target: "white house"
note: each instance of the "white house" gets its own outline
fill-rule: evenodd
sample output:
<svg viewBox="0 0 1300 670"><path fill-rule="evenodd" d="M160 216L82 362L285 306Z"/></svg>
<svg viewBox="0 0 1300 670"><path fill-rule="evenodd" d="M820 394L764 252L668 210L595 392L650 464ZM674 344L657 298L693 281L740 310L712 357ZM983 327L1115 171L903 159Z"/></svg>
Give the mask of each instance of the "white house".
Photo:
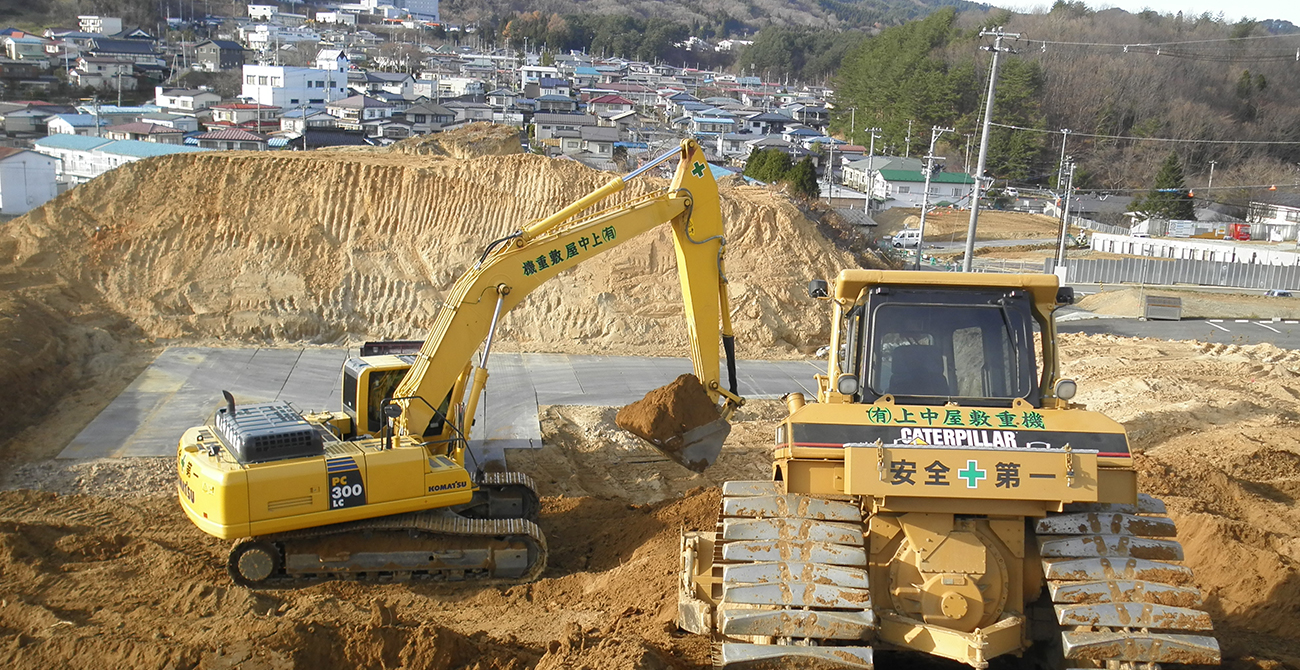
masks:
<svg viewBox="0 0 1300 670"><path fill-rule="evenodd" d="M357 15L340 11L324 11L322 12L317 12L315 19L317 23L327 23L355 27L357 22Z"/></svg>
<svg viewBox="0 0 1300 670"><path fill-rule="evenodd" d="M255 21L259 20L264 21L270 20L279 13L279 9L277 5L260 5L248 4L247 9L248 17Z"/></svg>
<svg viewBox="0 0 1300 670"><path fill-rule="evenodd" d="M184 114L192 116L197 112L210 107L221 101L221 96L213 91L200 89L168 88L161 86L155 86L155 105L172 113Z"/></svg>
<svg viewBox="0 0 1300 670"><path fill-rule="evenodd" d="M895 207L920 207L925 193L925 176L922 171L885 169L875 171L875 183L870 196L879 203L881 209L889 209ZM930 180L928 203L933 206L945 203L954 204L963 203L969 206L969 199L975 179L964 173L939 173L932 176Z"/></svg>
<svg viewBox="0 0 1300 670"><path fill-rule="evenodd" d="M197 147L130 140L112 140L94 137L61 134L48 136L35 140L34 151L58 159L57 178L58 182L74 185L84 183L119 166L145 158L156 156L205 150Z"/></svg>
<svg viewBox="0 0 1300 670"><path fill-rule="evenodd" d="M244 65L242 94L244 98L263 105L287 108L304 104L324 104L347 97L347 77L344 71L299 67L251 65Z"/></svg>
<svg viewBox="0 0 1300 670"><path fill-rule="evenodd" d="M340 49L323 49L318 52L315 63L315 67L322 70L347 71L350 66L349 60L344 50Z"/></svg>
<svg viewBox="0 0 1300 670"><path fill-rule="evenodd" d="M58 134L83 135L97 135L96 125L98 120L98 126L101 130L109 124L92 114L62 114L52 117L47 123L47 133L51 135Z"/></svg>
<svg viewBox="0 0 1300 670"><path fill-rule="evenodd" d="M52 157L25 149L0 147L0 215L15 216L24 214L57 196L57 160Z"/></svg>
<svg viewBox="0 0 1300 670"><path fill-rule="evenodd" d="M111 35L119 33L123 30L122 19L117 17L111 17L92 15L83 15L78 16L80 32L87 33L96 33L106 35Z"/></svg>
<svg viewBox="0 0 1300 670"><path fill-rule="evenodd" d="M533 84L539 84L542 78L560 78L559 69L555 67L536 65L525 65L520 67L520 85Z"/></svg>
<svg viewBox="0 0 1300 670"><path fill-rule="evenodd" d="M1248 220L1252 225L1252 237L1256 239L1267 239L1271 241L1297 240L1297 231L1300 227L1300 197L1292 195L1278 195L1271 198L1269 202L1251 201L1248 211ZM1260 234L1255 234L1258 228Z"/></svg>

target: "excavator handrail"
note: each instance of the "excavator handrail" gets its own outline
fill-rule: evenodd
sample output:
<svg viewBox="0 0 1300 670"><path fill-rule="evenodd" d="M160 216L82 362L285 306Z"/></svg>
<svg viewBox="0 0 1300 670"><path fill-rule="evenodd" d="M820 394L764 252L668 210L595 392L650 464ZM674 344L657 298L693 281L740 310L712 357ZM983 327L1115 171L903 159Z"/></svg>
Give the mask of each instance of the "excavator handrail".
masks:
<svg viewBox="0 0 1300 670"><path fill-rule="evenodd" d="M434 416L424 405L436 406L446 397L496 322L493 312L506 313L542 284L559 273L665 223L671 223L690 343L690 353L697 374L709 395L727 416L741 402L735 384L734 345L723 257L725 249L717 187L698 143L686 139L676 151L666 153L625 177L617 177L550 216L529 223L516 232L491 244L483 256L457 280L438 311L436 319L412 366L393 393L396 398L419 396L426 402L397 401L403 412L395 421L399 432L419 438L424 436ZM671 185L620 205L583 215L583 211L624 188L626 181L675 156L680 159ZM452 398L452 403L464 402L472 410L487 378L485 369L474 369L463 398ZM719 342L727 352L730 392L722 387Z"/></svg>

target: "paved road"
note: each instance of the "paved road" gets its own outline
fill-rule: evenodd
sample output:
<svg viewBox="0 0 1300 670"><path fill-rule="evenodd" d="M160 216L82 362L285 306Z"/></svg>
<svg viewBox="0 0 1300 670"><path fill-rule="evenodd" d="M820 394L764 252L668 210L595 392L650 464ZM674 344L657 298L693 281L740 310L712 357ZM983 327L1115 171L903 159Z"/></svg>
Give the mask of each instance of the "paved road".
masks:
<svg viewBox="0 0 1300 670"><path fill-rule="evenodd" d="M238 403L286 400L301 410L337 409L340 405L338 382L340 367L350 353L347 349L236 349L176 347L167 349L58 455L66 459L171 456L184 429L203 423L221 402L221 390L230 390ZM486 441L473 445L482 458L497 459L504 448L537 448L541 446L538 406L556 404L623 405L693 369L687 358L608 357L547 354L494 353L490 365L490 377L476 428ZM778 397L794 390L814 395L813 375L822 370L814 361L739 361L737 368L740 394L748 398Z"/></svg>
<svg viewBox="0 0 1300 670"><path fill-rule="evenodd" d="M1206 342L1237 344L1256 344L1268 342L1282 348L1300 349L1300 323L1295 320L1276 321L1266 320L1219 320L1144 321L1134 318L1098 318L1058 322L1059 332L1073 333L1106 334L1174 340L1193 339Z"/></svg>

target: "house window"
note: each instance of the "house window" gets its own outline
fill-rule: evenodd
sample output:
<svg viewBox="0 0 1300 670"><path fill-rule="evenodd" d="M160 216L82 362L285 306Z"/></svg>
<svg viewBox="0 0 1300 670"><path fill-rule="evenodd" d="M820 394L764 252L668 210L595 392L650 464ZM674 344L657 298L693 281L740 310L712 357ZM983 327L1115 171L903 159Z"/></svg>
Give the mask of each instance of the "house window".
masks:
<svg viewBox="0 0 1300 670"><path fill-rule="evenodd" d="M256 77L253 75L247 75L245 78L245 83L249 85L254 85Z"/></svg>
<svg viewBox="0 0 1300 670"><path fill-rule="evenodd" d="M261 85L267 85L268 81L268 77L264 76L259 76L258 79L258 84Z"/></svg>
<svg viewBox="0 0 1300 670"><path fill-rule="evenodd" d="M281 77L272 76L270 80L272 86L278 87L281 86Z"/></svg>
<svg viewBox="0 0 1300 670"><path fill-rule="evenodd" d="M900 194L906 194L910 193L910 187L904 186L899 186L897 192Z"/></svg>
<svg viewBox="0 0 1300 670"><path fill-rule="evenodd" d="M299 103L299 99L298 99L295 98L290 100L291 104L297 104Z"/></svg>

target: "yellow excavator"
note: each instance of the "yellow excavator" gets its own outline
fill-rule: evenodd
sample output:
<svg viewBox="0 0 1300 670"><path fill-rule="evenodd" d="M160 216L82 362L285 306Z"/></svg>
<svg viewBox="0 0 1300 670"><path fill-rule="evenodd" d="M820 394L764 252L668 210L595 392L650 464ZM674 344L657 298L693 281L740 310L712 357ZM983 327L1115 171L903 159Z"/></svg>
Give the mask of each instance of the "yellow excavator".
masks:
<svg viewBox="0 0 1300 670"><path fill-rule="evenodd" d="M717 186L698 144L689 140L628 175L616 178L556 213L493 242L452 288L424 342L371 343L342 367L342 411L302 414L283 401L237 406L231 394L206 424L186 430L178 445L178 499L188 517L205 533L235 541L226 566L235 583L256 588L287 587L329 578L400 580L415 578L527 581L542 573L546 558L546 540L532 520L539 503L530 479L522 473L472 471L465 464L476 407L487 381L487 364L499 319L546 280L666 222L673 232L691 350L701 398L717 419L683 427L665 455L686 465L712 463L730 429L727 420L742 401L736 393L735 359L724 264L725 246ZM594 213L583 212L625 187L626 182L676 157L676 171L669 187ZM720 350L726 354L729 389L722 387ZM471 362L481 346L480 364Z"/></svg>
<svg viewBox="0 0 1300 670"><path fill-rule="evenodd" d="M786 396L788 415L777 428L772 480L725 482L715 530L682 534L678 626L713 637L719 667L799 667L872 668L874 649L919 651L985 669L997 656L1021 656L1045 668L1147 669L1162 664L1218 664L1221 654L1164 504L1141 493L1124 427L1072 401L1077 383L1061 376L1053 311L1074 301L1072 289L1059 287L1056 276L843 270L833 283L812 281L809 294L832 305L832 336L826 375L817 375L816 403L797 393Z"/></svg>

